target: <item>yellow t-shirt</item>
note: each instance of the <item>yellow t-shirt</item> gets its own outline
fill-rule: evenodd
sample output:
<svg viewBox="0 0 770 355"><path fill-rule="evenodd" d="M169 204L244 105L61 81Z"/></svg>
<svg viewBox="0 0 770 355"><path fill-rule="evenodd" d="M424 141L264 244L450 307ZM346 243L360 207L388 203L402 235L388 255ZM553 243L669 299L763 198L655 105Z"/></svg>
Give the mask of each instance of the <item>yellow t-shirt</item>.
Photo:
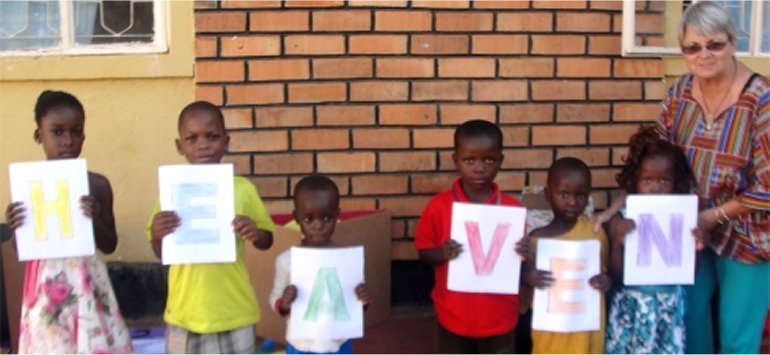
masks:
<svg viewBox="0 0 770 355"><path fill-rule="evenodd" d="M243 258L245 242L236 235L236 261L231 263L189 264L171 265L168 274L168 295L164 318L166 322L197 333L213 333L231 330L258 323L260 319L260 311ZM249 216L259 229L273 232L275 227L254 185L245 177L234 176L235 214ZM161 209L157 201L145 231L148 241L151 237L150 231L153 217Z"/></svg>

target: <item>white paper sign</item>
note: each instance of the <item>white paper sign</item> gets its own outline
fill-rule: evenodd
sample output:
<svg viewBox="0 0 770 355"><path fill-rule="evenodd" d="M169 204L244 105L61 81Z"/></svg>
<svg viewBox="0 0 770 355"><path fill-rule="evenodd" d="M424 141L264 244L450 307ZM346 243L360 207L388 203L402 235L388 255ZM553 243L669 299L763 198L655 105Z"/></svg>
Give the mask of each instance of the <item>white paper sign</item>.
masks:
<svg viewBox="0 0 770 355"><path fill-rule="evenodd" d="M203 164L199 165L172 165L159 167L159 189L161 210L173 210L181 217L181 224L172 234L163 238L163 264L211 263L224 262L234 262L236 258L236 237L233 231L232 222L234 218L234 205L233 166L229 164Z"/></svg>
<svg viewBox="0 0 770 355"><path fill-rule="evenodd" d="M454 202L452 209L451 238L461 244L463 252L449 263L447 286L449 290L465 292L512 294L518 294L521 258L515 251L515 245L524 235L526 208L494 205L484 205Z"/></svg>
<svg viewBox="0 0 770 355"><path fill-rule="evenodd" d="M363 307L355 293L355 287L364 281L364 251L362 246L342 248L313 248L291 247L291 283L297 287L297 298L292 304L289 322L290 332L294 338L314 340L350 339L363 337Z"/></svg>
<svg viewBox="0 0 770 355"><path fill-rule="evenodd" d="M26 210L24 224L15 230L19 260L45 259L93 255L95 251L94 235L92 220L84 215L80 206L80 198L89 194L88 176L86 159L67 159L47 161L15 163L9 164L9 170L12 200L22 202Z"/></svg>
<svg viewBox="0 0 770 355"><path fill-rule="evenodd" d="M693 284L695 271L695 241L691 231L697 226L698 200L697 195L640 195L632 194L626 198L626 218L635 220L636 228L626 236L624 258L624 284L629 285Z"/></svg>
<svg viewBox="0 0 770 355"><path fill-rule="evenodd" d="M536 269L552 271L555 281L549 288L534 290L532 329L556 332L592 331L600 329L600 317L601 295L599 291L591 287L589 283L590 278L600 273L600 242L595 240L581 241L565 241L540 238L537 242L537 248Z"/></svg>

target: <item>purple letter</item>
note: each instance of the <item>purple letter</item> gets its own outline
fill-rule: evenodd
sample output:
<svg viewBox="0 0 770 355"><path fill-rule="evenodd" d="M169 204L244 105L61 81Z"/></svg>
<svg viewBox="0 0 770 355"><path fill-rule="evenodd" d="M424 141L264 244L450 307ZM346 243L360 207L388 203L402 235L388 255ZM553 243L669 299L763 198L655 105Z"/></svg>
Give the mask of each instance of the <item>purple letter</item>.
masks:
<svg viewBox="0 0 770 355"><path fill-rule="evenodd" d="M488 275L492 273L506 237L511 226L510 224L498 224L495 230L488 254L485 256L483 251L478 222L466 221L465 224L467 234L472 258L474 265L475 271L477 275Z"/></svg>
<svg viewBox="0 0 770 355"><path fill-rule="evenodd" d="M682 236L683 214L672 214L670 218L670 239L666 238L657 222L654 218L652 214L641 214L639 221L639 247L637 263L638 266L650 266L651 262L651 251L653 241L657 248L664 262L668 266L681 266Z"/></svg>

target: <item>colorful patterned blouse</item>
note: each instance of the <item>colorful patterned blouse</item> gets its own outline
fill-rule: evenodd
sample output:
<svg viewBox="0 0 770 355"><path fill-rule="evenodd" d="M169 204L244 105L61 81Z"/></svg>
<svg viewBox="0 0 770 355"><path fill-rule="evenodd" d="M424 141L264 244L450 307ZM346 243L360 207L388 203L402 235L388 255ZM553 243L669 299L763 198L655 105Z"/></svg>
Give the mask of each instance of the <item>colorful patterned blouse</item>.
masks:
<svg viewBox="0 0 770 355"><path fill-rule="evenodd" d="M657 121L657 128L660 136L682 148L698 181L697 193L701 198L702 208L709 208L720 205L734 198L753 211L749 215L733 218L712 236L711 247L721 256L749 264L770 260L770 79L755 73L744 87L738 101L716 118L711 129L707 129L703 110L692 96L693 75L687 74L679 79L670 89L662 104L662 112Z"/></svg>

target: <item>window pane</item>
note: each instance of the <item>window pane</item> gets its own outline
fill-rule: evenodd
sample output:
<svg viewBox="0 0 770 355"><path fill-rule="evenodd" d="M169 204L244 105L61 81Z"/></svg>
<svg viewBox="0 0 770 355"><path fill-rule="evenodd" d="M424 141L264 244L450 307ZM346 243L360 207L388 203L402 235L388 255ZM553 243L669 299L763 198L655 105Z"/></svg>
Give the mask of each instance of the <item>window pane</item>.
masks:
<svg viewBox="0 0 770 355"><path fill-rule="evenodd" d="M135 42L142 43L152 43L154 38L154 21L153 4L151 0L121 1L76 0L74 13L75 19L75 43L82 44L127 43Z"/></svg>
<svg viewBox="0 0 770 355"><path fill-rule="evenodd" d="M0 50L19 50L54 47L58 45L61 41L59 32L60 20L58 0L23 1L15 0L13 1L0 1Z"/></svg>
<svg viewBox="0 0 770 355"><path fill-rule="evenodd" d="M761 51L766 53L770 51L770 0L765 0L763 5L762 24L761 30L762 34L761 43Z"/></svg>
<svg viewBox="0 0 770 355"><path fill-rule="evenodd" d="M731 16L735 28L737 39L737 50L740 52L748 52L750 47L751 17L752 5L752 1L738 0L719 1L725 8Z"/></svg>

